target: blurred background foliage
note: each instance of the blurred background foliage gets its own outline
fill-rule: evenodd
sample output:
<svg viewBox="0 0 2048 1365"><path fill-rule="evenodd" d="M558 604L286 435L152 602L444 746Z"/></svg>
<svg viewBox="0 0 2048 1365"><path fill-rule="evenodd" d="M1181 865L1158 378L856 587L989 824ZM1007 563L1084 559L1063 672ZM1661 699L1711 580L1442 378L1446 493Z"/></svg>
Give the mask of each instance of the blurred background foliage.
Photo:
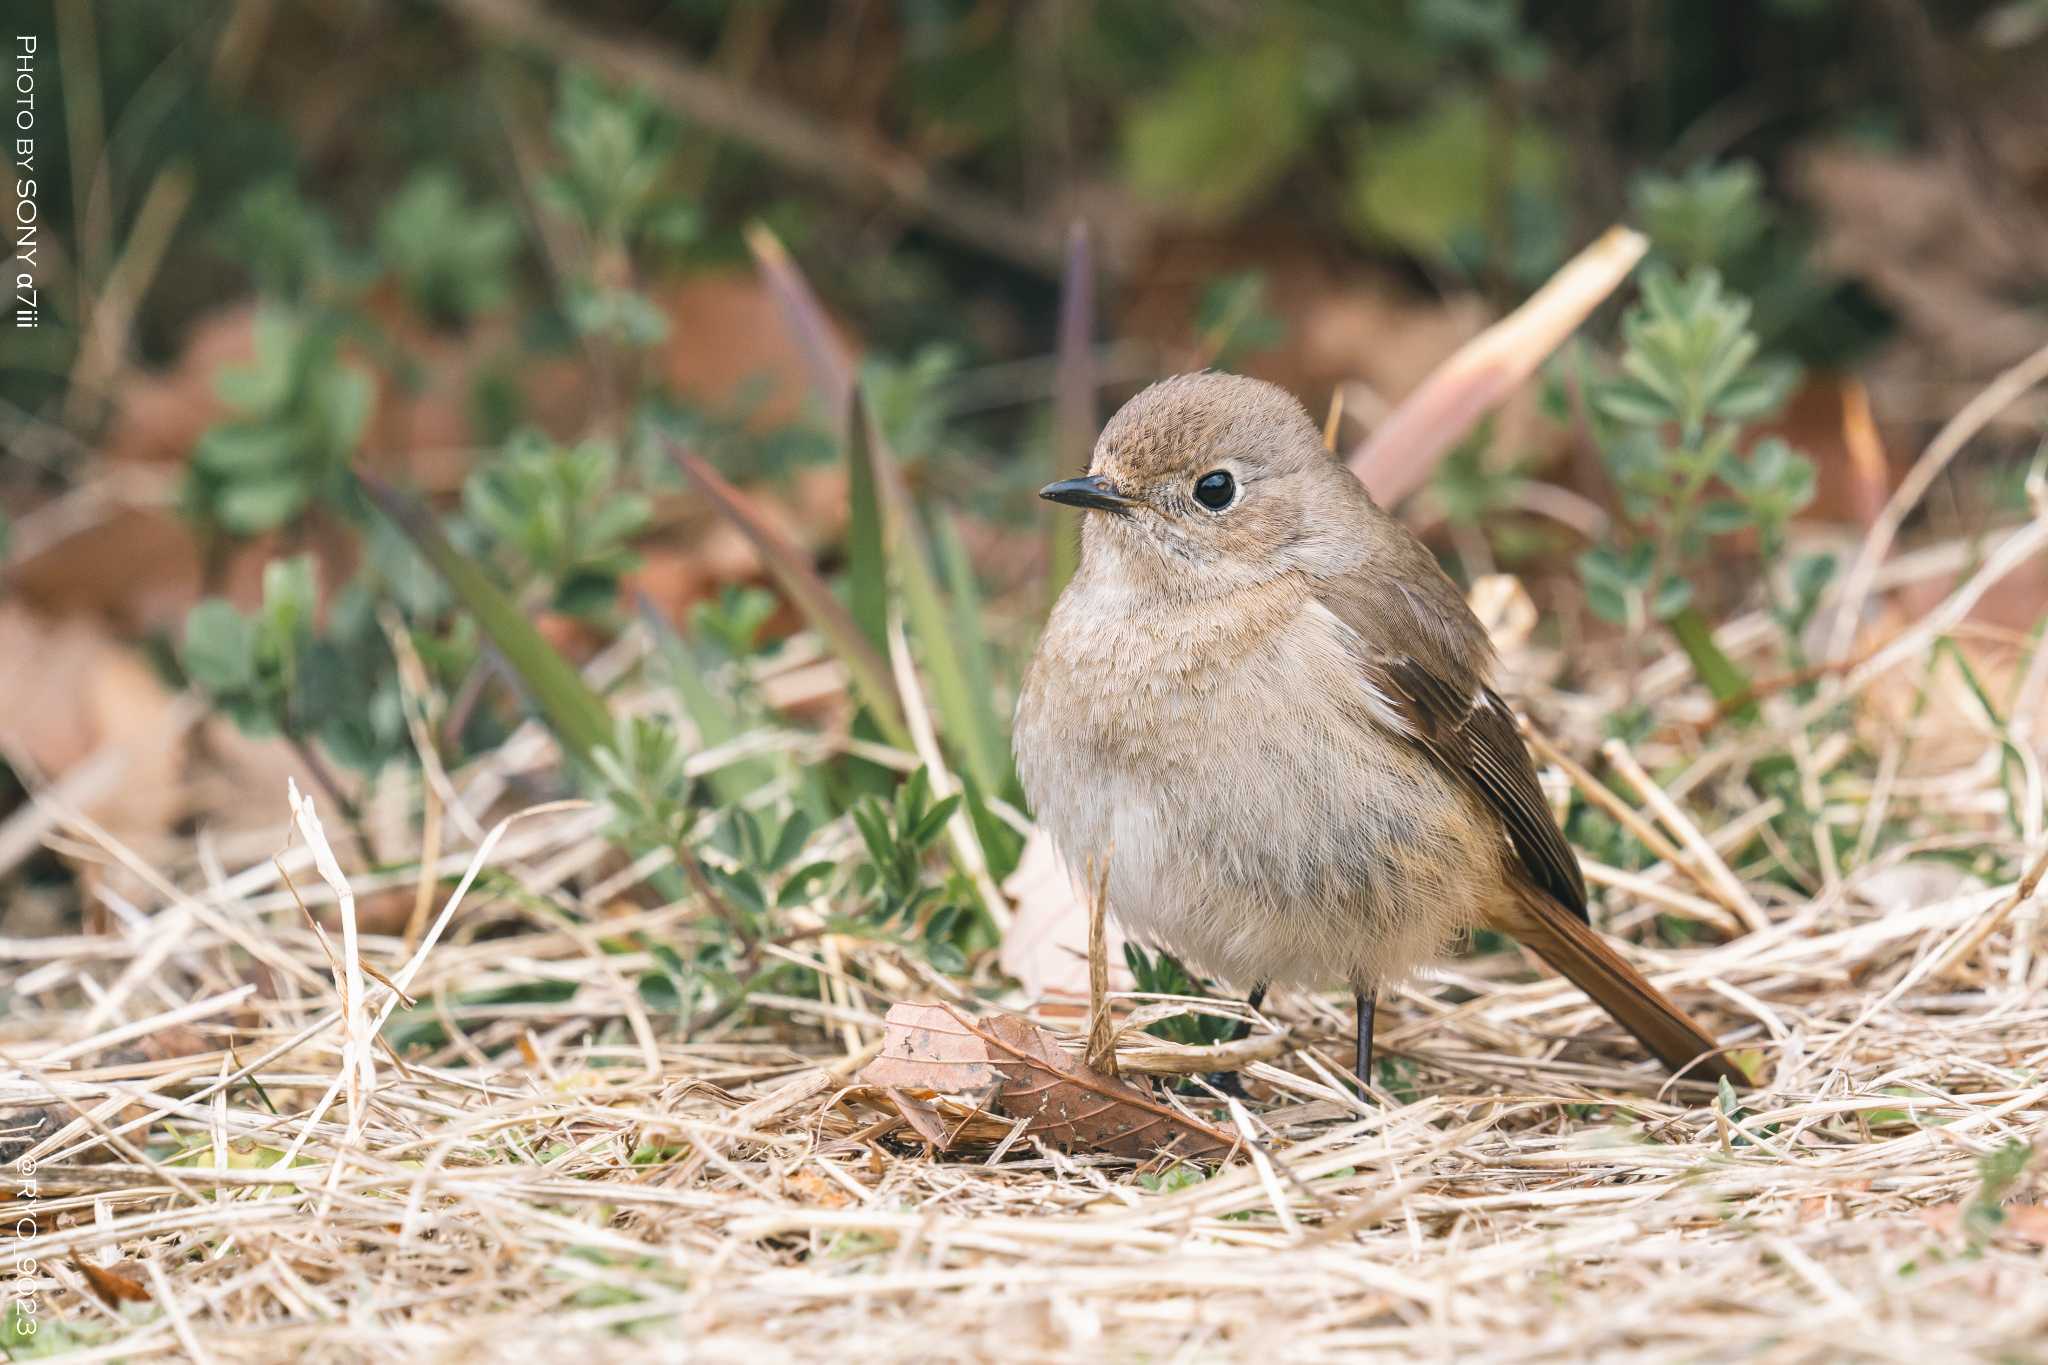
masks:
<svg viewBox="0 0 2048 1365"><path fill-rule="evenodd" d="M1049 515L1031 491L1078 455L1054 419L1054 340L1069 225L1089 226L1095 419L1149 378L1212 363L1276 378L1317 409L1343 389L1354 435L1612 222L1632 221L1654 242L1644 293L1619 297L1532 391L1451 456L1408 511L1459 574L1510 566L1578 632L1667 626L1723 702L1735 695L1702 626L1750 596L1758 562L1793 566L1769 599L1794 659L1831 562L1824 528L1867 524L1891 476L1851 450L1842 405L1865 401L1898 461L1970 392L2048 337L2048 2L1887 0L1278 0L904 0L886 4L757 0L21 1L14 27L43 36L37 202L46 235L41 329L7 332L0 384L0 609L24 614L26 639L79 620L302 760L372 775L413 749L393 648L416 656L448 764L500 741L521 710L512 670L356 481L363 468L426 499L453 551L483 569L553 648L586 662L636 619L648 623L699 741L733 737L775 708L748 669L805 618L779 567L676 472L663 442L680 441L732 481L851 606L877 660L890 645L860 578L883 531L967 791L901 785L861 766L795 780L780 759L720 774L725 804L783 778L777 810L809 822L851 815L865 851L849 895L958 967L976 894L971 866L918 880L949 820L970 820L1000 876L1017 842L990 810L1011 789L998 717L1045 600ZM823 296L835 348L851 355L888 464L844 457L845 411L756 265L766 228ZM696 800L669 739L627 728L597 764L638 844L678 839ZM720 824L712 869L739 917L759 917L818 880L791 823ZM1973 527L2016 507L2026 440L2009 434L1933 514ZM16 734L4 754L17 773L62 768L64 746ZM718 970L738 979L755 926ZM915 525L888 509L899 476ZM355 777L326 778L353 809Z"/></svg>

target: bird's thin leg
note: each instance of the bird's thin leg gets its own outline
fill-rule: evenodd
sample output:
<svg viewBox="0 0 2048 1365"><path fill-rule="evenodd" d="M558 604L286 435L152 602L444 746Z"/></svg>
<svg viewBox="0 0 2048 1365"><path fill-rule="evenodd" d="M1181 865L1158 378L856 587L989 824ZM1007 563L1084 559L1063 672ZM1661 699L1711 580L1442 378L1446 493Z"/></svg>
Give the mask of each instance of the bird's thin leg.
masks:
<svg viewBox="0 0 2048 1365"><path fill-rule="evenodd" d="M1253 1012L1261 1010L1267 990L1266 984L1260 984L1248 994L1247 1003ZM1226 1041L1237 1042L1249 1036L1253 1025L1249 1019L1240 1021Z"/></svg>
<svg viewBox="0 0 2048 1365"><path fill-rule="evenodd" d="M1360 1085L1369 1092L1371 1084L1370 1075L1373 1052L1373 1039L1375 1015L1375 992L1368 990L1354 990L1356 1029L1356 1047L1354 1071Z"/></svg>
<svg viewBox="0 0 2048 1365"><path fill-rule="evenodd" d="M1244 1098L1245 1094L1239 1074L1234 1071L1219 1071L1208 1076L1209 1084L1224 1094ZM1268 988L1264 983L1252 989L1247 998L1247 1003L1254 1012L1261 1008ZM1253 1026L1248 1018L1239 1022L1225 1041L1233 1043L1248 1037Z"/></svg>

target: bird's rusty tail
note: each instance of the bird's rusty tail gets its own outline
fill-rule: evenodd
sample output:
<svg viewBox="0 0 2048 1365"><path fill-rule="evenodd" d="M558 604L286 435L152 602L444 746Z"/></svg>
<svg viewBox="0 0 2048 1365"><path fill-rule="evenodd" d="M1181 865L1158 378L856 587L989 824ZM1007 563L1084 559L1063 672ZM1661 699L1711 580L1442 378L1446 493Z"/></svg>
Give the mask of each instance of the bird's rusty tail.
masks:
<svg viewBox="0 0 2048 1365"><path fill-rule="evenodd" d="M1547 895L1531 887L1519 887L1512 917L1498 927L1508 930L1606 1010L1671 1070L1702 1081L1725 1079L1737 1087L1748 1088L1754 1081L1737 1065L1722 1055L1718 1041L1631 966L1599 932Z"/></svg>

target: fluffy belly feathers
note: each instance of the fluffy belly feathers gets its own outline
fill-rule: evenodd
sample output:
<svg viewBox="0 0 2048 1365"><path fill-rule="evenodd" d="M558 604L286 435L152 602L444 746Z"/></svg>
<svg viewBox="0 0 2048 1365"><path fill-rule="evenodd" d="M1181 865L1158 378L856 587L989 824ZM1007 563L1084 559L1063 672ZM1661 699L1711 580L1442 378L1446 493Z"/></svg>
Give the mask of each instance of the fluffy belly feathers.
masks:
<svg viewBox="0 0 2048 1365"><path fill-rule="evenodd" d="M1333 623L1298 600L1267 604L1263 614L1228 603L1241 646L1216 665L1197 666L1175 635L1099 625L1090 611L1056 613L1040 655L1058 659L1060 676L1086 682L1055 699L1038 685L1047 671L1035 665L1020 701L1016 737L1019 770L1037 816L1077 873L1107 855L1111 908L1134 938L1171 951L1189 966L1237 985L1368 985L1400 977L1441 952L1458 933L1477 924L1502 889L1504 843L1473 799L1441 774L1417 748L1373 719L1374 702ZM1181 618L1183 633L1210 625L1196 613ZM1304 676L1327 684L1304 690Z"/></svg>

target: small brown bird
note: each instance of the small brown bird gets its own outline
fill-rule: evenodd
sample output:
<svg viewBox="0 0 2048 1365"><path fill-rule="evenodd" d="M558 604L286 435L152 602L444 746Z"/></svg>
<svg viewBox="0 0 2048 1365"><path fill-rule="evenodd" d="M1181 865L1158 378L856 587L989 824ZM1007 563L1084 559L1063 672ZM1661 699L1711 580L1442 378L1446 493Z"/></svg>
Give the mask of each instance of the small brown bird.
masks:
<svg viewBox="0 0 2048 1365"><path fill-rule="evenodd" d="M1484 630L1433 556L1326 451L1308 414L1284 389L1247 378L1207 372L1158 382L1125 405L1100 434L1088 475L1047 485L1041 497L1085 509L1080 569L1057 603L1023 683L1013 735L1019 772L1033 807L1071 867L1108 857L1110 907L1131 934L1261 998L1268 985L1351 987L1358 1009L1357 1074L1368 1079L1375 988L1402 978L1480 926L1512 933L1595 999L1672 1070L1749 1085L1714 1039L1639 974L1588 923L1583 873L1545 803L1511 711L1490 685L1496 659Z"/></svg>

